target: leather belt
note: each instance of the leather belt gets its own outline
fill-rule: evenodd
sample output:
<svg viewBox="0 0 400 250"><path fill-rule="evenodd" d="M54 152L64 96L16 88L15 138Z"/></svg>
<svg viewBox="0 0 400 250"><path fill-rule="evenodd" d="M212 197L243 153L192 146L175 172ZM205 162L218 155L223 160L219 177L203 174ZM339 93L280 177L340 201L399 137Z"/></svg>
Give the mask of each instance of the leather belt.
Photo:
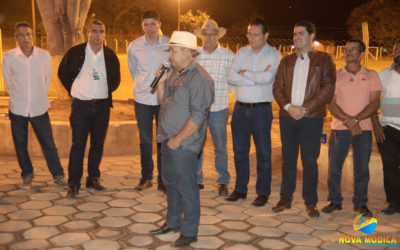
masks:
<svg viewBox="0 0 400 250"><path fill-rule="evenodd" d="M86 103L93 104L93 105L101 103L108 101L110 100L108 98L104 99L98 99L86 100L82 100L77 98L73 98L74 102L75 101Z"/></svg>
<svg viewBox="0 0 400 250"><path fill-rule="evenodd" d="M265 105L270 105L271 103L272 102L267 102L251 103L245 103L237 101L235 102L242 106L251 108Z"/></svg>

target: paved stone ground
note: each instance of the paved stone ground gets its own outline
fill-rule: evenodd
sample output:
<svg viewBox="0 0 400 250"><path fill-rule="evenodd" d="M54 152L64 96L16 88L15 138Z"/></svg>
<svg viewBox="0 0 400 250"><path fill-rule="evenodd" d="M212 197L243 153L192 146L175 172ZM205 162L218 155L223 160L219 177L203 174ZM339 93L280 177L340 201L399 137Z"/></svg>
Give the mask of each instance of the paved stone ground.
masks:
<svg viewBox="0 0 400 250"><path fill-rule="evenodd" d="M107 191L97 192L82 188L78 199L69 200L65 198L66 190L54 185L43 158L34 158L35 176L32 190L20 190L21 181L19 168L14 157L0 157L0 249L171 249L170 245L178 236L178 232L154 237L147 232L163 224L167 206L164 194L156 190L156 186L142 192L134 192L134 186L138 183L140 176L140 160L138 155L128 157L104 157L101 165L103 184L107 187ZM259 208L253 207L251 203L255 197L255 157L254 146L251 150L251 175L248 198L232 204L217 195L215 182L217 175L213 165L213 149L210 137L206 142L204 167L205 179L205 189L201 191L201 215L198 242L191 245L197 249L330 249L366 249L372 247L359 244L338 244L339 236L359 236L352 228L353 221L357 214L352 211L351 193L344 193L344 209L332 215L321 214L321 218L311 219L306 214L301 196L301 181L299 179L292 209L276 214L271 211L272 206L279 200L280 178L280 147L278 126L274 121L273 128L273 170L272 193L266 206ZM375 233L381 235L396 235L400 241L400 214L389 216L382 215L379 211L385 206L383 193L381 199L372 199L367 203L379 222ZM231 137L228 142L229 156L229 170L232 176L231 184L235 179ZM325 204L328 190L320 189L319 194L319 209ZM62 164L66 170L68 159L62 159ZM231 192L234 184L229 187ZM385 247L374 247L381 249Z"/></svg>

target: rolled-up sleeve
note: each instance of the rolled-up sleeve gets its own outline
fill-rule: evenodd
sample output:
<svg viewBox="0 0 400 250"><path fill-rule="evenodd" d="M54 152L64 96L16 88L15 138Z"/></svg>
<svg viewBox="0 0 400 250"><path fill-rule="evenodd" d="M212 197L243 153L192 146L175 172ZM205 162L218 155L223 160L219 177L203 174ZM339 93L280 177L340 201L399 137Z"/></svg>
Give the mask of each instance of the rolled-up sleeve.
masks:
<svg viewBox="0 0 400 250"><path fill-rule="evenodd" d="M190 82L189 95L189 110L190 114L189 119L193 122L200 125L204 122L208 115L214 92L212 86L214 85L212 80L205 78L200 74L196 75Z"/></svg>

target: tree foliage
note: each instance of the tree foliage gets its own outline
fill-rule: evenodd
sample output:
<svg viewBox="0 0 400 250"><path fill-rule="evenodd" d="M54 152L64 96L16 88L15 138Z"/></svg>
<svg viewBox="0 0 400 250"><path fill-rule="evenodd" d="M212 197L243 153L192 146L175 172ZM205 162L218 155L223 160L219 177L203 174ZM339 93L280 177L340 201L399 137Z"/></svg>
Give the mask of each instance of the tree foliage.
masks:
<svg viewBox="0 0 400 250"><path fill-rule="evenodd" d="M368 22L370 39L371 40L385 46L386 48L391 49L393 45L394 40L400 36L400 0L373 0L363 4L353 10L347 21L347 25L349 26L349 32L352 37L360 39L362 38L362 22Z"/></svg>
<svg viewBox="0 0 400 250"><path fill-rule="evenodd" d="M205 21L210 18L210 14L209 16L205 11L203 12L199 10L196 10L195 14L191 11L193 10L190 10L184 14L181 14L180 17L181 27L182 25L181 30L185 30L191 32L193 32L194 29L199 28L201 27L204 22Z"/></svg>
<svg viewBox="0 0 400 250"><path fill-rule="evenodd" d="M141 33L141 14L146 10L151 9L155 9L156 4L155 0L122 0L114 1L96 0L91 9L89 15L92 18L98 18L102 20L106 25L107 29L107 35L115 37L127 36L125 35L127 34Z"/></svg>

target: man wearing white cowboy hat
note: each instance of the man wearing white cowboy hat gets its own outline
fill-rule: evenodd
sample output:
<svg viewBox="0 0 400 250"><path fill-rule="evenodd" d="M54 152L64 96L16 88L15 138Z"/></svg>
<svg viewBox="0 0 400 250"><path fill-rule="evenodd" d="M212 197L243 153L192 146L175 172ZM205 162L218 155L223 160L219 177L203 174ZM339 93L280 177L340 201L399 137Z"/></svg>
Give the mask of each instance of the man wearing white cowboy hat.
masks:
<svg viewBox="0 0 400 250"><path fill-rule="evenodd" d="M211 19L205 21L200 29L195 29L193 33L202 39L202 47L196 61L210 74L214 82L215 95L208 118L208 125L214 145L215 159L215 167L219 175L217 182L219 195L224 196L228 194L228 190L227 186L229 182L230 176L227 165L227 151L226 147L227 141L227 135L226 128L228 117L228 110L229 92L227 78L227 73L234 57L234 55L231 51L220 46L218 40L226 34L226 29L218 26L217 22ZM198 176L197 181L200 188L204 188L202 171L203 153L201 153L198 166Z"/></svg>
<svg viewBox="0 0 400 250"><path fill-rule="evenodd" d="M197 158L203 146L206 134L206 121L214 94L212 77L195 61L197 50L197 39L195 35L189 32L175 30L168 44L169 48L169 57L172 67L167 74L163 75L158 84L157 94L161 104L159 116L159 123L157 135L157 142L161 143L162 151L162 178L167 190L167 198L168 206L165 223L158 229L149 232L154 235L163 234L172 231L180 231L180 237L175 241L174 246L179 247L188 246L193 242L197 241L198 228L200 217L200 202L198 186L196 180L197 174Z"/></svg>

